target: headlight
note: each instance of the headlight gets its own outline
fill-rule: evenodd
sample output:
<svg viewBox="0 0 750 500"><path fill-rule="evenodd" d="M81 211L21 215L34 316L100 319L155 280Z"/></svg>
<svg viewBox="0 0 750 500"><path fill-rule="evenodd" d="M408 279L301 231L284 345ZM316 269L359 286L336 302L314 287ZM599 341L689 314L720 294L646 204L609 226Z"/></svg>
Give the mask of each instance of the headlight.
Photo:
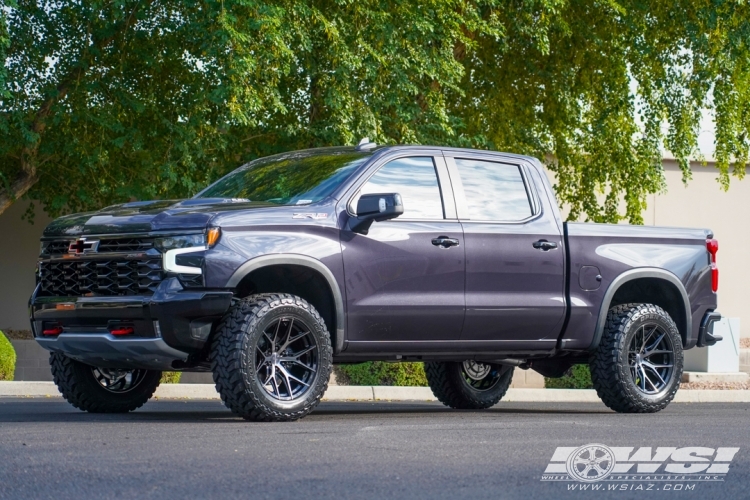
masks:
<svg viewBox="0 0 750 500"><path fill-rule="evenodd" d="M199 275L202 274L201 263L202 265L202 257L194 259L182 257L182 262L177 262L181 255L194 252L198 252L208 249L206 234L197 234L195 235L188 235L159 238L154 241L154 246L163 252L163 266L166 271L179 274Z"/></svg>
<svg viewBox="0 0 750 500"><path fill-rule="evenodd" d="M154 240L154 246L163 252L175 249L182 249L196 247L206 247L206 234L197 234L195 235L176 236L160 238Z"/></svg>

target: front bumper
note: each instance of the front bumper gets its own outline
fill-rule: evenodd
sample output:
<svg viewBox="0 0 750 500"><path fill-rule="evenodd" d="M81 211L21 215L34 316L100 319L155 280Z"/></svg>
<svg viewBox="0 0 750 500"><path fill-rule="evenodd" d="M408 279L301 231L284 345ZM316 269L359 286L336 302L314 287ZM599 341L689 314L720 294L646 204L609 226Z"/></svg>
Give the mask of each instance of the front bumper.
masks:
<svg viewBox="0 0 750 500"><path fill-rule="evenodd" d="M74 359L96 366L115 368L139 368L165 370L184 368L197 364L213 325L229 309L233 294L228 291L189 291L184 289L177 278L171 278L163 281L152 296L45 297L38 297L36 291L30 301L31 323L35 338L42 347L54 352L61 352ZM132 328L134 333L127 335L112 335L110 331L124 327ZM43 335L44 330L53 327L63 329L59 335Z"/></svg>

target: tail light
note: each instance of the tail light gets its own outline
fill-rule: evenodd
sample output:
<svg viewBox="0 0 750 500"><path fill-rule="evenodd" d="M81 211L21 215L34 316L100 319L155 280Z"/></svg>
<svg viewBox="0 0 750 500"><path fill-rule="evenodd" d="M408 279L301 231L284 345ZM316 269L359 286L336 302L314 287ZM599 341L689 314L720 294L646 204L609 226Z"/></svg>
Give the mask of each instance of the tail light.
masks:
<svg viewBox="0 0 750 500"><path fill-rule="evenodd" d="M119 327L115 328L112 328L109 330L112 335L129 335L134 333L134 328L132 327Z"/></svg>
<svg viewBox="0 0 750 500"><path fill-rule="evenodd" d="M55 336L59 335L64 332L63 331L63 327L59 326L52 326L50 327L44 328L42 332L44 336Z"/></svg>
<svg viewBox="0 0 750 500"><path fill-rule="evenodd" d="M712 282L712 288L713 292L717 292L719 283L719 273L717 265L717 261L716 256L718 252L719 247L718 240L714 239L706 239L706 248L710 255L710 262Z"/></svg>

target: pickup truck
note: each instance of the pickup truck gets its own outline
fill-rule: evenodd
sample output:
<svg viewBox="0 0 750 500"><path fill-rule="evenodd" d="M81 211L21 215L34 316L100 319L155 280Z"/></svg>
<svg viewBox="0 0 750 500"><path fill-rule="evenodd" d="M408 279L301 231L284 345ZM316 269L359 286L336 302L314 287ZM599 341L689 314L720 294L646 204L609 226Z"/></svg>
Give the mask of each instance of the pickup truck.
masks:
<svg viewBox="0 0 750 500"><path fill-rule="evenodd" d="M371 361L424 362L426 377L437 399L454 409L491 408L506 394L516 367L535 370L546 377L562 377L576 364L588 364L596 391L606 405L617 412L656 412L667 406L680 386L684 350L714 344L718 286L717 243L710 230L564 222L542 165L535 158L497 152L422 146L378 146L364 139L358 146L304 150L262 158L242 166L189 199L132 202L56 219L43 232L36 288L30 300L31 325L37 342L50 351L51 372L62 395L75 407L92 412L126 412L140 407L153 395L163 371L211 371L224 405L246 420L296 420L312 411L326 392L333 364Z"/></svg>

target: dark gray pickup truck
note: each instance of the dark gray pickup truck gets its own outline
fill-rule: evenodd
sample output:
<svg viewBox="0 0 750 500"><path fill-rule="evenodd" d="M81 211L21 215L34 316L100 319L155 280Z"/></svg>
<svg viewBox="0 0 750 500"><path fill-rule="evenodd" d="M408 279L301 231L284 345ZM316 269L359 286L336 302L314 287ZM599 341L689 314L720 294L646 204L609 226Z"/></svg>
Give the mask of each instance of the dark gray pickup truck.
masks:
<svg viewBox="0 0 750 500"><path fill-rule="evenodd" d="M37 286L30 300L31 323L36 340L49 351L53 379L66 399L80 409L97 412L127 412L144 404L154 393L163 370L212 371L218 392L230 410L249 420L295 420L312 411L326 390L333 364L373 360L422 362L435 397L452 408L479 409L495 405L507 391L515 367L534 370L548 377L562 377L574 364L589 364L596 391L607 406L619 412L653 412L664 408L676 395L683 368L683 350L715 344L718 273L716 262L718 244L709 230L563 222L543 166L534 158L495 152L420 146L378 147L364 140L359 146L298 151L255 160L231 173L188 200L133 202L57 219L43 233Z"/></svg>

